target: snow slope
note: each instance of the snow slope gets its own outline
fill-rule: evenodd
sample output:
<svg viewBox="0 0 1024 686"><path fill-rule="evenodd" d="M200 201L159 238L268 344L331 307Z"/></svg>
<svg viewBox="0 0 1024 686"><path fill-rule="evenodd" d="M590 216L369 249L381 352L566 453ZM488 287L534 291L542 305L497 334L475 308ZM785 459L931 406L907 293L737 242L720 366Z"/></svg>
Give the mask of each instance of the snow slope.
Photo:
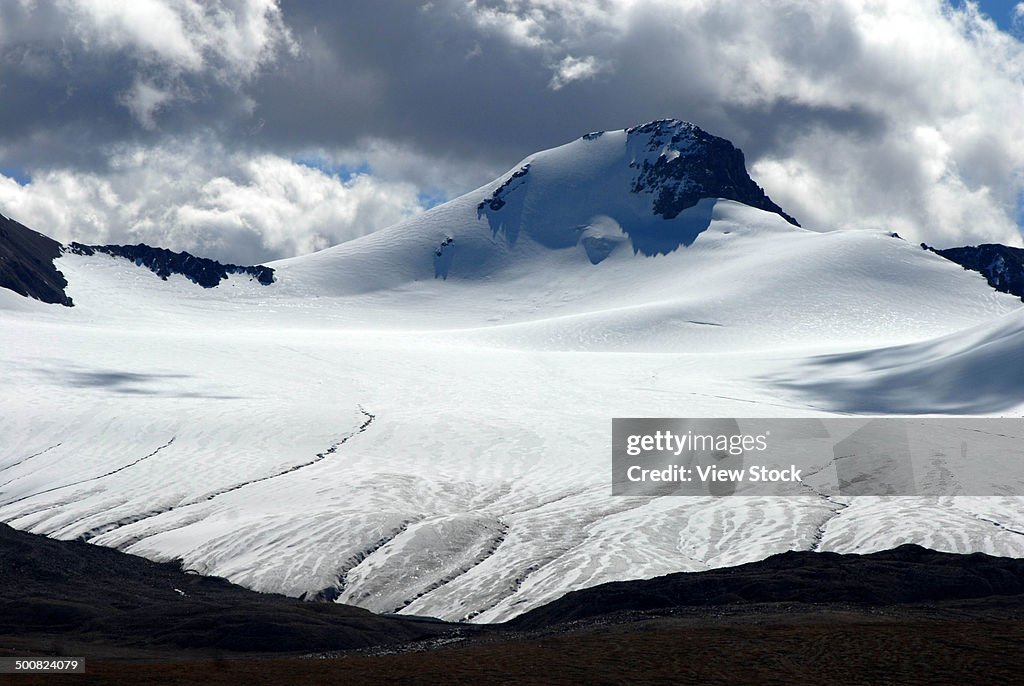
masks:
<svg viewBox="0 0 1024 686"><path fill-rule="evenodd" d="M809 232L776 213L710 197L668 219L651 212L658 196L630 191L641 160L686 159L660 132L638 142L625 132L610 132L532 156L493 183L394 227L316 254L275 263L277 282L267 288L239 275L208 291L174 275L168 281L110 255L66 255L58 260L76 308L48 306L0 291L0 520L22 529L116 547L156 559L181 558L186 566L258 589L336 599L377 610L500 622L573 589L608 581L737 564L789 549L876 550L901 543L1024 556L1023 517L1017 499L816 498L612 498L609 473L610 419L617 416L809 416L840 412L1019 414L1024 407L1019 376L1005 373L1024 352L1020 300L989 289L983 277L880 231ZM501 208L479 207L503 187ZM898 380L907 395L886 391Z"/></svg>
<svg viewBox="0 0 1024 686"><path fill-rule="evenodd" d="M907 345L828 356L810 361L787 381L789 386L827 399L833 409L883 414L928 412L949 413L1000 413L1021 403L1024 389L1024 311L1018 310L992 321L936 339Z"/></svg>

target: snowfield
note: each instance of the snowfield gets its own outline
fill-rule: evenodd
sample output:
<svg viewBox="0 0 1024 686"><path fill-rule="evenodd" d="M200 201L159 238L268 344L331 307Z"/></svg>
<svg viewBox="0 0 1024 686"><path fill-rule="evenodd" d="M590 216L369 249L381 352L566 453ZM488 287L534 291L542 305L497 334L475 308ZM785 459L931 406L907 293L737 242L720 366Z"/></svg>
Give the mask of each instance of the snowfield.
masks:
<svg viewBox="0 0 1024 686"><path fill-rule="evenodd" d="M913 541L936 549L1024 556L1024 509L1017 498L698 498L623 498L610 496L611 417L791 417L840 413L1021 415L1024 405L1024 309L1018 298L994 292L981 276L879 230L818 233L796 228L774 213L711 197L670 220L650 214L649 198L629 192L630 162L645 154L675 159L676 149L641 151L623 131L533 155L494 183L389 229L315 254L272 263L278 281L267 288L239 275L209 291L173 275L167 282L121 258L67 254L58 260L76 307L49 306L0 290L0 522L59 538L80 538L159 560L182 558L185 567L261 590L334 599L371 609L485 622L502 621L575 589L610 581L739 564L792 548L867 552ZM676 247L636 248L653 231ZM507 181L500 210L479 209Z"/></svg>

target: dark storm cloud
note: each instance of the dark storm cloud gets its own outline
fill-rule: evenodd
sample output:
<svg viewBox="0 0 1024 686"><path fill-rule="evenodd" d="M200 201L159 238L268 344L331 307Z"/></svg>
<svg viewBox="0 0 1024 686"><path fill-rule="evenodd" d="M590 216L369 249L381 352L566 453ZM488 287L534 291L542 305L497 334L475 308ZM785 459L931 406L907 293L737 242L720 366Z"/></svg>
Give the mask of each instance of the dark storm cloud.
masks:
<svg viewBox="0 0 1024 686"><path fill-rule="evenodd" d="M544 52L526 51L504 40L479 33L461 2L436 3L418 8L400 0L369 3L286 3L283 8L293 31L305 50L301 56L264 75L252 89L268 137L295 145L351 145L370 135L413 145L428 154L478 158L504 169L533 151L565 142L598 126L625 126L633 122L636 107L624 106L601 89L570 94L552 91L548 86L551 76Z"/></svg>
<svg viewBox="0 0 1024 686"><path fill-rule="evenodd" d="M936 0L883 4L852 0L823 4L784 0L758 3L571 0L329 2L325 0L138 0L123 5L95 0L42 0L0 4L0 167L31 170L32 185L0 184L0 204L56 222L62 205L87 203L112 235L151 236L158 225L164 242L235 249L231 240L263 243L245 254L279 256L364 233L417 210L417 198L463 192L485 182L534 151L566 142L588 131L629 126L665 116L687 119L742 146L756 179L788 210L812 226L886 226L939 243L981 239L1015 241L1016 197L1024 167L1021 44L984 19L970 3L957 9ZM311 234L288 240L244 213L240 198L279 194L272 174L307 178L289 165L300 158L326 171L309 183L326 183L363 209L336 213L327 227L291 229ZM104 210L98 198L113 198L138 210ZM137 185L143 163L149 185L171 184L171 192ZM354 179L330 174L333 169L369 170ZM310 209L298 201L296 217Z"/></svg>
<svg viewBox="0 0 1024 686"><path fill-rule="evenodd" d="M283 152L306 148L349 148L371 137L413 147L426 155L477 160L500 172L529 153L567 141L590 130L622 127L666 116L686 118L734 139L754 154L773 149L797 127L814 124L847 131L878 129L879 117L866 112L782 101L754 104L723 102L716 92L712 69L682 70L665 65L664 34L657 13L638 13L628 32L604 56L616 69L554 91L550 86L553 64L573 47L554 44L544 49L529 49L479 29L463 2L447 2L417 7L404 0L386 0L370 3L284 2L282 16L300 49L296 54L281 54L248 83L222 79L210 68L193 72L153 61L137 50L98 51L76 35L42 30L39 25L61 25L61 14L49 3L37 3L31 12L17 4L7 6L1 18L12 34L26 37L3 49L1 79L7 101L0 113L0 134L9 160L31 165L69 163L95 169L106 162L101 147L114 141L146 144L208 128L234 146ZM123 102L140 77L171 93L168 101L153 114L154 127L148 130ZM795 55L822 70L844 54L841 37L835 51ZM673 58L699 65L701 56L677 50Z"/></svg>
<svg viewBox="0 0 1024 686"><path fill-rule="evenodd" d="M577 46L563 31L536 46L524 46L501 35L482 31L464 2L438 2L416 8L401 0L368 3L292 2L283 4L286 20L304 51L261 76L249 91L256 102L263 143L281 148L309 146L351 147L372 136L411 146L427 156L478 161L497 174L534 151L566 142L588 131L624 127L662 117L686 118L722 135L730 136L753 156L782 150L794 131L816 126L855 135L877 135L885 126L885 115L854 105L809 104L783 99L750 103L722 98L715 65L701 63L700 44L691 48L667 35L660 13L636 11L622 35L600 47L609 69L556 90L551 87L553 67ZM842 31L840 18L833 21L818 50L788 44L789 56L822 73L857 50L852 30Z"/></svg>
<svg viewBox="0 0 1024 686"><path fill-rule="evenodd" d="M112 143L154 145L170 136L206 129L237 135L251 125L251 104L242 90L267 55L275 52L276 44L286 36L273 26L261 26L249 19L248 30L267 32L244 47L224 43L223 26L203 24L202 7L190 2L170 3L182 8L178 15L156 0L135 0L135 4L84 2L77 5L56 0L11 1L0 6L0 91L5 102L0 110L0 145L6 163L32 167L68 165L88 169L102 168L107 160L103 147ZM181 17L180 24L160 23L168 17ZM245 2L228 2L224 7L230 11ZM155 100L145 101L147 91Z"/></svg>

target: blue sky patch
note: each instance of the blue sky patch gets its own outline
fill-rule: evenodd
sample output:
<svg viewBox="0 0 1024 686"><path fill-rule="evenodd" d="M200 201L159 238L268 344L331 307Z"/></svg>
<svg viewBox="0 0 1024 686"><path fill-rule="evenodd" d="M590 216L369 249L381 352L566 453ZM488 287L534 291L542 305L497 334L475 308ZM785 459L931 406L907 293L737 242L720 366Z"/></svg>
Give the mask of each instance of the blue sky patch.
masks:
<svg viewBox="0 0 1024 686"><path fill-rule="evenodd" d="M420 205L427 209L434 207L447 202L449 198L444 194L439 191L432 190L418 192L417 199Z"/></svg>
<svg viewBox="0 0 1024 686"><path fill-rule="evenodd" d="M343 164L335 164L325 158L313 156L315 157L302 157L293 159L294 162L303 166L318 170L332 176L336 176L346 183L351 180L354 176L372 174L372 169L368 163L362 162L354 166Z"/></svg>
<svg viewBox="0 0 1024 686"><path fill-rule="evenodd" d="M995 22L999 28L1005 31L1010 32L1013 27L1014 10L1016 5L1018 4L1017 0L979 0L977 3L980 10ZM953 5L961 8L964 4L964 0L954 0Z"/></svg>
<svg viewBox="0 0 1024 686"><path fill-rule="evenodd" d="M0 166L0 175L13 179L17 183L22 186L28 185L32 182L32 178L24 169L17 167Z"/></svg>

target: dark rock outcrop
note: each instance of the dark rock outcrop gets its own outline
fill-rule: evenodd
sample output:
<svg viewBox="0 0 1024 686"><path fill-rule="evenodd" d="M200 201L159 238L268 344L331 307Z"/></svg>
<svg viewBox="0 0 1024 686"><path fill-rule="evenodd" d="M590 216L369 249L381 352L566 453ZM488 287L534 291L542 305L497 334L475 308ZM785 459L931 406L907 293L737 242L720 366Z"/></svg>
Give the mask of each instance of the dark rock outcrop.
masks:
<svg viewBox="0 0 1024 686"><path fill-rule="evenodd" d="M391 644L432 637L449 632L448 624L380 616L359 608L336 603L314 603L278 595L251 591L219 578L186 573L179 564L154 562L107 548L76 541L59 541L15 530L0 523L0 637L27 640L41 636L136 649L212 649L237 652L269 652L338 650Z"/></svg>
<svg viewBox="0 0 1024 686"><path fill-rule="evenodd" d="M753 563L696 573L677 573L647 580L607 583L571 593L513 619L510 624L518 628L540 628L564 622L625 612L653 612L670 611L677 608L762 603L852 604L873 606L908 603L937 602L998 596L1018 596L1024 592L1024 560L994 557L979 553L966 555L939 552L909 544L893 549L864 555L823 552L787 552Z"/></svg>
<svg viewBox="0 0 1024 686"><path fill-rule="evenodd" d="M493 192L490 196L479 203L477 207L478 217L487 207L492 211L500 210L506 203L504 196L509 192L517 187L516 181L524 177L528 174L531 164L527 164L516 171L497 188Z"/></svg>
<svg viewBox="0 0 1024 686"><path fill-rule="evenodd" d="M67 282L64 276L55 266L53 260L61 255L61 244L54 240L0 214L0 288L6 288L16 293L48 303L72 306L72 300L65 293Z"/></svg>
<svg viewBox="0 0 1024 686"><path fill-rule="evenodd" d="M922 248L929 250L968 269L981 273L992 287L998 291L1015 295L1024 300L1024 249L1010 247L999 244L986 244L945 249L936 249L921 243Z"/></svg>
<svg viewBox="0 0 1024 686"><path fill-rule="evenodd" d="M72 299L64 293L68 283L53 261L66 251L81 255L106 254L131 260L140 266L145 266L165 280L173 273L180 274L206 289L215 287L230 274L246 274L265 286L274 282L274 269L264 266L244 266L220 263L214 260L146 245L86 245L75 242L66 247L54 240L0 214L0 287L44 302L72 306Z"/></svg>
<svg viewBox="0 0 1024 686"><path fill-rule="evenodd" d="M140 266L145 266L165 280L172 274L180 274L197 284L206 288L214 288L230 274L246 274L254 278L263 285L268 285L274 282L273 269L265 266L242 266L231 264L223 264L211 259L194 256L187 252L176 252L162 248L152 247L141 243L137 245L85 245L78 243L73 243L68 247L71 252L82 255L93 255L98 252L131 260Z"/></svg>
<svg viewBox="0 0 1024 686"><path fill-rule="evenodd" d="M632 684L641 664L665 665L649 683L677 683L682 663L711 664L701 683L747 683L753 665L763 663L770 683L803 683L780 677L780 666L793 665L805 677L808 664L823 667L808 683L820 683L851 666L867 669L883 658L889 662L871 673L871 683L890 683L892 665L908 664L915 678L898 682L947 683L947 679L917 679L924 665L939 664L945 677L950 663L964 663L977 675L980 655L1007 655L1010 676L1019 674L1020 615L1024 606L1024 560L937 552L911 545L865 555L794 551L736 567L606 584L574 592L501 625L465 625L409 616L384 616L333 602L311 602L245 590L222 579L184 572L178 564L154 562L84 542L53 540L0 525L0 643L36 654L179 660L178 669L204 657L248 653L246 660L217 661L206 684L267 682L267 663L252 662L252 653L303 653L381 647L336 662L334 669L356 670L296 680L295 675L322 660L276 662L281 683L367 682L386 674L421 683L429 668L436 682L478 683L508 672L511 683L546 683L560 664L564 683L587 681L604 655L616 658L603 666L617 683L626 672ZM225 671L228 665L259 665L245 678ZM743 655L760 646L761 654L747 662L724 658ZM680 662L680 650L699 649L692 657ZM524 665L537 667L524 680ZM387 661L366 662L374 653ZM195 679L173 679L173 683L195 683ZM130 683L113 677L104 683ZM1011 677L990 682L1015 683Z"/></svg>
<svg viewBox="0 0 1024 686"><path fill-rule="evenodd" d="M630 165L638 170L631 189L635 193L648 193L654 195L653 212L670 220L703 198L720 198L732 200L760 209L778 214L791 224L799 226L798 222L776 205L748 175L742 151L734 147L728 140L711 135L693 124L673 119L652 122L626 130L632 145L639 145L648 155L643 159L635 159Z"/></svg>

